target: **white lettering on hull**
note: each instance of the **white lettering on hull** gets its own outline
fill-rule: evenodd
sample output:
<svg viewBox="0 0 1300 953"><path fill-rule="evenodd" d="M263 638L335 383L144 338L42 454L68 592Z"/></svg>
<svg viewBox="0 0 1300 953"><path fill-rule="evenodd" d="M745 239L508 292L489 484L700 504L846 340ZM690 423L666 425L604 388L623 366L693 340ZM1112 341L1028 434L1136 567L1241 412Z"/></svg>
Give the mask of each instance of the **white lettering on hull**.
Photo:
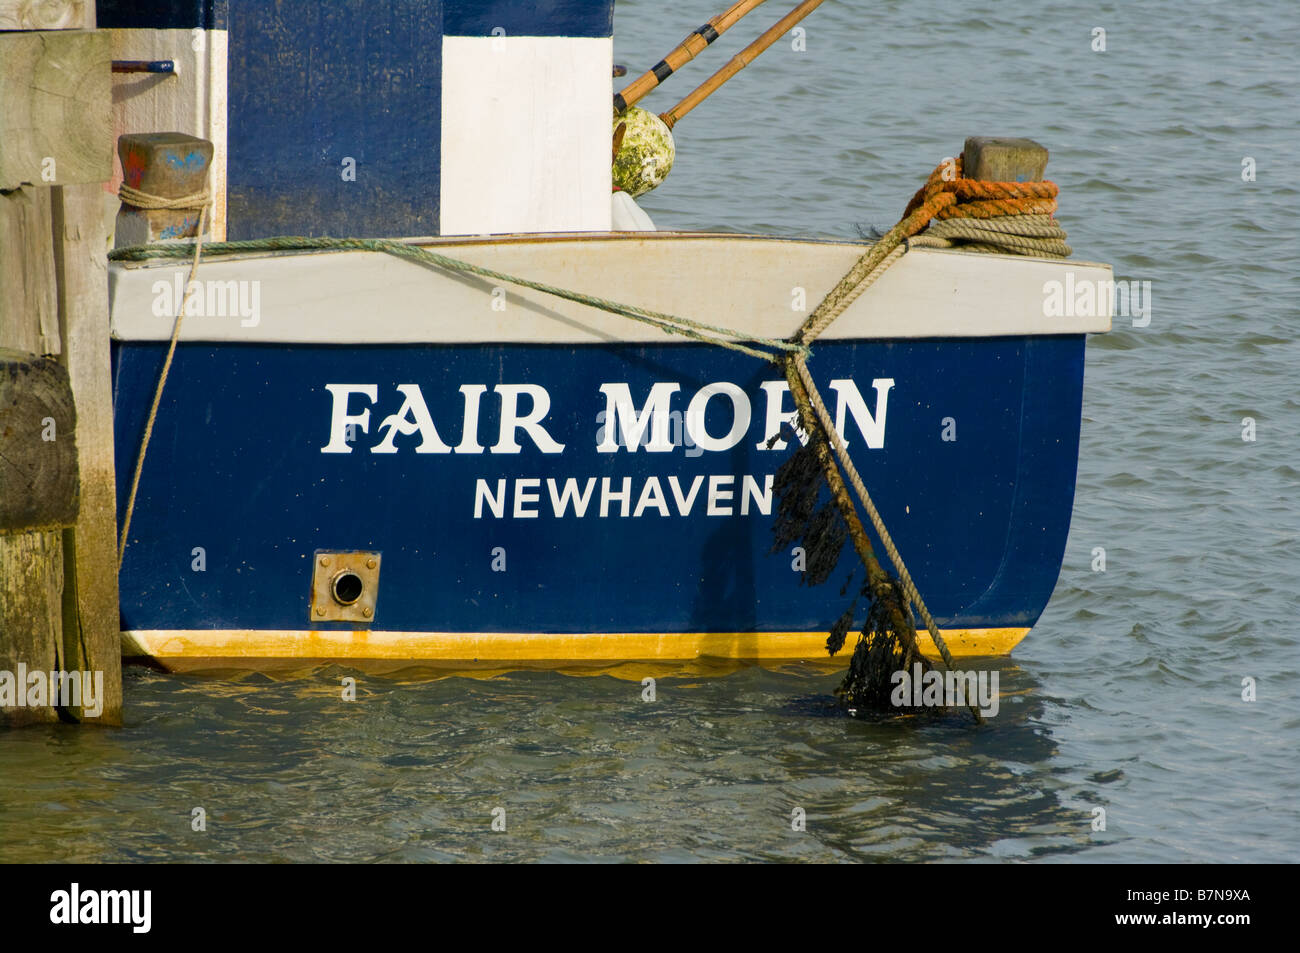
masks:
<svg viewBox="0 0 1300 953"><path fill-rule="evenodd" d="M714 473L689 475L475 478L472 507L474 519L601 518L741 517L772 514L773 474ZM480 443L480 417L487 384L460 384L460 440L454 447L442 438L435 421L439 408L431 409L419 384L396 384L396 397L385 396L392 411L384 416L364 448L360 436L370 434L371 408L381 403L378 384L324 384L332 399L329 438L321 453L350 455L355 449L389 455L412 450L417 454L522 454L533 449L545 455L563 455L566 445L557 441L547 425L552 396L538 384L496 384L491 390L499 398L496 441L489 449ZM649 387L639 407L627 382L599 384L605 407L597 417L595 452L668 453L684 445L687 457L731 451L752 436L753 411L750 396L736 384L723 381L702 385L686 403L685 415L671 405L683 388L679 382L657 382ZM884 448L889 394L895 383L891 377L872 380L876 396L874 412L852 379L832 379L828 386L835 394L835 427L847 447L850 422L870 450ZM756 450L783 450L782 428L795 422L785 381L764 381L759 386L766 400L761 441L753 445Z"/></svg>
<svg viewBox="0 0 1300 953"><path fill-rule="evenodd" d="M643 478L622 477L475 479L473 518L587 518L623 518L662 517L771 515L774 475L711 474L682 479L672 474L665 479L654 475Z"/></svg>
<svg viewBox="0 0 1300 953"><path fill-rule="evenodd" d="M738 446L750 432L753 415L750 396L735 383L722 381L704 385L689 399L684 418L671 406L682 385L673 381L654 383L638 409L627 382L601 384L598 391L605 396L605 408L598 416L595 450L600 453L635 452L642 447L649 453L667 453L685 444L693 457L705 452L726 452ZM460 441L454 448L442 439L420 385L406 382L393 388L403 401L377 425L377 441L368 446L371 454L392 454L413 448L416 454L485 453L479 439L481 411L486 384L463 384L458 389L462 396ZM521 434L542 454L562 454L565 448L545 425L552 406L549 391L539 384L500 384L492 389L500 397L497 439L490 449L492 454L521 454L526 447L518 441ZM850 379L832 379L828 385L835 394L835 427L845 446L851 445L848 428L850 418L870 449L884 448L888 396L895 383L892 378L877 378L871 383L876 393L875 411L870 410L856 383ZM358 407L359 398L374 406L380 399L378 384L324 384L332 399L328 442L319 450L328 454L351 454L360 434L370 433L370 406ZM766 381L759 384L767 402L762 437L755 445L756 450L783 450L787 443L779 438L784 424L794 422L795 409L788 406L788 385L782 381ZM714 421L722 420L726 432L712 433L705 422L711 403L715 406ZM520 410L520 397L528 398L528 412Z"/></svg>

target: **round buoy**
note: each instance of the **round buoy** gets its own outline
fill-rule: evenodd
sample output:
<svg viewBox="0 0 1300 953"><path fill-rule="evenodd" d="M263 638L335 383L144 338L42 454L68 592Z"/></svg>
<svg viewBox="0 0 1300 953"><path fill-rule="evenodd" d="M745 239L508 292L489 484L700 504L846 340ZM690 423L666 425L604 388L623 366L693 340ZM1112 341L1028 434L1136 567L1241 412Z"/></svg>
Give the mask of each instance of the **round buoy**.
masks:
<svg viewBox="0 0 1300 953"><path fill-rule="evenodd" d="M635 106L614 117L613 128L624 122L627 126L618 153L613 162L613 185L635 198L660 185L671 169L675 158L675 146L670 129L657 115Z"/></svg>

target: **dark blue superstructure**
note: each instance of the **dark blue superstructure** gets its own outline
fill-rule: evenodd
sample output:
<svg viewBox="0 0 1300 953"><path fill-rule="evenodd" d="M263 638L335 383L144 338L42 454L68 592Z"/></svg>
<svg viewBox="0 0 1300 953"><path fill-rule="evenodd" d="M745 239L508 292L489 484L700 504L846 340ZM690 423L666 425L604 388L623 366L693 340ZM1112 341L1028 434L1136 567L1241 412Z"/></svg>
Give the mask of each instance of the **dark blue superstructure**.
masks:
<svg viewBox="0 0 1300 953"><path fill-rule="evenodd" d="M228 129L227 238L235 240L282 235L395 237L439 234L442 36L490 36L498 29L511 36L611 36L613 0L553 0L524 4L511 0L384 0L99 0L98 23L103 28L228 30Z"/></svg>
<svg viewBox="0 0 1300 953"><path fill-rule="evenodd" d="M182 344L177 352L144 472L121 580L123 629L328 629L307 623L311 554L316 549L383 551L383 574L374 628L405 631L536 632L812 631L826 628L842 608L833 593L853 562L847 557L825 593L801 587L788 553L770 554L770 516L707 516L699 498L689 518L649 511L639 517L599 516L596 498L584 518L551 516L545 479L632 478L633 503L645 477L677 475L684 488L698 474L751 475L762 481L789 453L755 449L763 434L765 397L758 384L779 376L745 356L703 346L274 346ZM1081 411L1084 338L1054 337L818 343L814 372L823 389L831 378L852 377L873 407L872 378L893 377L883 449L870 450L850 423L850 449L941 627L1030 627L1047 603L1059 570L1071 514ZM639 407L654 381L680 381L675 410L706 382L730 381L744 387L755 407L749 434L726 452L597 453L597 415L605 406L600 383L626 380ZM546 428L565 452L544 455L523 435L521 454L415 454L420 435L396 438L397 454L371 454L379 422L402 402L394 387L418 382L446 444L461 440L461 383L486 383L478 440L489 448L497 438L498 382L541 384L552 398ZM132 344L116 347L115 398L119 473L130 473L165 344ZM331 401L325 383L377 384L370 428L350 454L327 454ZM541 478L539 518L474 516L476 480ZM706 424L713 435L728 430L727 403L714 400ZM493 548L507 551L507 572L492 571ZM944 417L955 418L957 440L941 440ZM206 571L192 571L194 547L205 549Z"/></svg>

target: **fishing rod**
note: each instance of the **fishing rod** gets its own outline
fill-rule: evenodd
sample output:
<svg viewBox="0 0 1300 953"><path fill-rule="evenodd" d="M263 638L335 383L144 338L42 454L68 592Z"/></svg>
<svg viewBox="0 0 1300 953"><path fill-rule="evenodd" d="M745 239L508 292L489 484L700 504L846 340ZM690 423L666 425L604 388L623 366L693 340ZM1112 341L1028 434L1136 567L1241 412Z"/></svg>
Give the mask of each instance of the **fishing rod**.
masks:
<svg viewBox="0 0 1300 953"><path fill-rule="evenodd" d="M689 35L657 64L614 96L614 111L620 114L642 98L680 67L691 60L748 13L761 4L765 0L740 0L725 12L714 17Z"/></svg>
<svg viewBox="0 0 1300 953"><path fill-rule="evenodd" d="M659 117L670 130L679 120L720 87L821 4L824 0L803 0L797 7L766 31L752 43L734 56L727 64L668 111L661 113Z"/></svg>

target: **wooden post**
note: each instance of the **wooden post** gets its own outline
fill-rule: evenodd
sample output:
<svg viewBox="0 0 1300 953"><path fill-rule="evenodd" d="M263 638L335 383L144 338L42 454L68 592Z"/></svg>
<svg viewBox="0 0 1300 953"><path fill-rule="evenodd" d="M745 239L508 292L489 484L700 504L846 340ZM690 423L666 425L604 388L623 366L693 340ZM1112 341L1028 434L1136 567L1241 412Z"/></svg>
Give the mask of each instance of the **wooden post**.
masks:
<svg viewBox="0 0 1300 953"><path fill-rule="evenodd" d="M0 726L62 719L121 723L120 641L115 566L115 496L109 374L106 232L102 184L111 178L110 58L107 34L83 30L0 33L0 245ZM10 3L0 0L0 28L94 26L94 2ZM94 697L62 674L90 671Z"/></svg>
<svg viewBox="0 0 1300 953"><path fill-rule="evenodd" d="M105 673L97 720L109 724L122 723L121 646L116 549L117 536L107 262L109 235L100 184L63 185L54 189L53 214L60 332L63 344L62 358L76 403L80 494L80 509L75 528L65 531L64 668ZM72 713L81 721L91 717L79 708Z"/></svg>
<svg viewBox="0 0 1300 953"><path fill-rule="evenodd" d="M965 142L963 156L963 175L967 178L989 181L1007 182L1043 181L1049 151L1037 142L1024 138L990 137L970 137Z"/></svg>
<svg viewBox="0 0 1300 953"><path fill-rule="evenodd" d="M53 530L0 535L0 728L59 720L57 709L49 703L48 691L30 694L27 673L46 673L60 669L58 648L62 638L63 547L61 531Z"/></svg>
<svg viewBox="0 0 1300 953"><path fill-rule="evenodd" d="M37 677L40 683L29 695L27 672L47 673L61 669L63 566L64 561L62 528L75 521L77 509L77 471L74 403L66 371L55 359L0 348L0 725L16 725L59 720L55 705L50 703L45 673ZM0 345L7 333L10 324L0 325Z"/></svg>
<svg viewBox="0 0 1300 953"><path fill-rule="evenodd" d="M38 356L10 349L0 349L0 464L0 529L56 529L76 522L79 494L75 403L67 371L55 358Z"/></svg>
<svg viewBox="0 0 1300 953"><path fill-rule="evenodd" d="M75 477L75 464L57 463L55 453L74 446L75 422L59 411L72 409L73 402L65 373L61 395L58 362L36 356L60 351L51 240L50 189L23 189L0 194L0 483L0 726L58 721L57 709L47 703L29 705L25 671L57 670L62 639L63 527L75 519L75 481L69 501L67 477ZM54 420L53 442L40 439L48 418ZM62 482L62 493L50 485Z"/></svg>
<svg viewBox="0 0 1300 953"><path fill-rule="evenodd" d="M61 349L58 326L52 243L52 213L51 190L47 188L17 188L0 178L0 190L14 188L11 192L0 191L0 346L40 354L58 354Z"/></svg>

